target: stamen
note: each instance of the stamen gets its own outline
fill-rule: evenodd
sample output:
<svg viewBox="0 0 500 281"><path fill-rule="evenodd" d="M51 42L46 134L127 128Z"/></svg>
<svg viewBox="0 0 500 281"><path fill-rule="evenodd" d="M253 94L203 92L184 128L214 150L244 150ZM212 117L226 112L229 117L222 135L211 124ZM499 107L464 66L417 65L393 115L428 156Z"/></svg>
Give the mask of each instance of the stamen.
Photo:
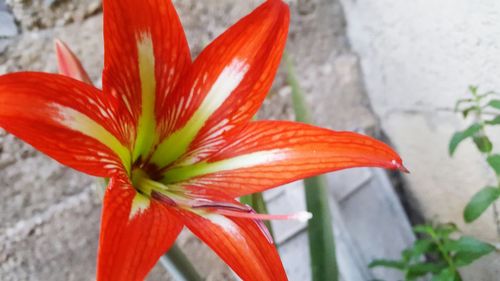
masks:
<svg viewBox="0 0 500 281"><path fill-rule="evenodd" d="M262 233L263 233L267 240L270 244L274 244L273 236L271 234L269 230L265 224L262 220L254 220L254 221L258 226Z"/></svg>
<svg viewBox="0 0 500 281"><path fill-rule="evenodd" d="M279 215L262 214L256 213L250 206L241 204L236 202L229 202L213 201L209 199L201 198L196 198L196 199L184 197L173 194L169 194L167 195L157 191L153 190L151 196L155 199L169 206L190 209L193 211L196 209L206 209L202 212L214 213L229 217L240 218L253 220L257 225L270 244L274 244L272 236L268 229L263 222L263 220L297 220L304 222L312 218L312 214L308 212L301 212L290 214L277 214Z"/></svg>
<svg viewBox="0 0 500 281"><path fill-rule="evenodd" d="M300 212L292 214L284 214L278 215L262 214L256 213L250 206L241 204L234 202L226 202L214 201L207 199L199 198L192 201L190 207L194 209L204 208L209 209L213 212L228 216L258 220L298 220L304 222L312 218L312 214L308 212Z"/></svg>
<svg viewBox="0 0 500 281"><path fill-rule="evenodd" d="M247 205L237 204L238 203L222 202L218 202L207 199L196 199L194 203L193 202L191 208L205 208L222 209L238 211L243 212L248 212L252 210L252 208Z"/></svg>
<svg viewBox="0 0 500 281"><path fill-rule="evenodd" d="M169 197L161 193L154 191L153 191L151 195L152 197L160 202L172 207L178 206L177 205L177 203Z"/></svg>

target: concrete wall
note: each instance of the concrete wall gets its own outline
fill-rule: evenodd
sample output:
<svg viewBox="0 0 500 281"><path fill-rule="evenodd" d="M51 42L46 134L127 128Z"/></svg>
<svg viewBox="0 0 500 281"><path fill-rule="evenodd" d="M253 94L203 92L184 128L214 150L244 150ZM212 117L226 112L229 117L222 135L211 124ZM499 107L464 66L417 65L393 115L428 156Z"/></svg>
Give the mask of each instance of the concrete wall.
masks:
<svg viewBox="0 0 500 281"><path fill-rule="evenodd" d="M411 1L389 0L343 0L350 41L353 48L360 56L367 92L375 112L379 117L383 128L401 154L412 173L405 178L419 208L427 219L434 219L442 222L453 221L459 224L465 232L493 242L499 242L491 209L474 224L463 226L462 210L473 194L488 184L495 184L495 180L471 142L464 143L453 158L448 157L447 146L453 132L467 126L452 110L455 100L465 96L469 85L479 85L482 90L500 91L500 2L495 0L476 1L462 0L425 0ZM485 276L485 280L498 280L498 272ZM499 143L498 132L495 137L494 145ZM500 264L497 257L496 268Z"/></svg>

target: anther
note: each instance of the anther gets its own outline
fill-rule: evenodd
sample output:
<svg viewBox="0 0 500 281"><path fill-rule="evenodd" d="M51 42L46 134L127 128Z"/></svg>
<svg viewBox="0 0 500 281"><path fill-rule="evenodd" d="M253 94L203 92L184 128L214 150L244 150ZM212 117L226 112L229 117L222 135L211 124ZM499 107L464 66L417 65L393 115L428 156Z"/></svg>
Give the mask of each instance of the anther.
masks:
<svg viewBox="0 0 500 281"><path fill-rule="evenodd" d="M245 212L249 212L253 209L247 205L243 205L235 203L227 202L219 202L206 199L195 199L191 207L194 208L206 208L221 209L237 211Z"/></svg>

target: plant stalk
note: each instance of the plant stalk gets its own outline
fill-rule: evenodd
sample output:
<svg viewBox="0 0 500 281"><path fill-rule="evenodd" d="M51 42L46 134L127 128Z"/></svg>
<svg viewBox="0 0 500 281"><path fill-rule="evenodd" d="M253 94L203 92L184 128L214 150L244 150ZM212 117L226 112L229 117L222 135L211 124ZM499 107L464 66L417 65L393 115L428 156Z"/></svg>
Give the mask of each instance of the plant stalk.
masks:
<svg viewBox="0 0 500 281"><path fill-rule="evenodd" d="M443 244L440 239L434 231L433 229L429 234L436 244L438 248L438 250L441 254L444 259L447 263L449 267L452 271L454 275L457 275L461 277L459 271L458 273L457 268L452 258L445 249Z"/></svg>
<svg viewBox="0 0 500 281"><path fill-rule="evenodd" d="M328 280L337 281L339 278L339 271L336 256L336 251L332 220L328 198L326 179L322 176L304 179L306 203L307 210L312 213L313 217L308 223L309 248L311 257L312 281L318 281ZM285 53L284 57L286 62L288 74L287 81L292 89L292 96L294 109L297 121L307 123L313 123L309 110L302 91L298 82L292 61L289 56Z"/></svg>
<svg viewBox="0 0 500 281"><path fill-rule="evenodd" d="M160 258L160 262L163 267L168 271L175 280L180 281L201 281L203 280L199 274L189 260L184 254L178 245L174 244L167 253Z"/></svg>
<svg viewBox="0 0 500 281"><path fill-rule="evenodd" d="M480 98L477 94L476 92L473 92L474 97L474 101L476 104L476 121L480 124L481 128L481 131L480 129L482 135L486 135L485 124L485 122L483 116L485 114L482 107L480 102ZM493 217L496 228L497 233L497 237L500 237L500 215L495 201L492 204L493 213ZM496 176L497 181L497 185L496 185L500 190L500 177ZM488 152L486 153L482 153L484 154L486 159L493 154L491 153L493 152Z"/></svg>

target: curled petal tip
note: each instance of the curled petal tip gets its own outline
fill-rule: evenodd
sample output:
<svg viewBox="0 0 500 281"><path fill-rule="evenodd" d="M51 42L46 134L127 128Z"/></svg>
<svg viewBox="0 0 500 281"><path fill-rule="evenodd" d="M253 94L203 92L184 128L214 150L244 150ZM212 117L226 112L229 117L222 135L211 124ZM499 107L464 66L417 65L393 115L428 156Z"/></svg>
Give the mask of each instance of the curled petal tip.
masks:
<svg viewBox="0 0 500 281"><path fill-rule="evenodd" d="M397 161L398 160L393 160L392 162L394 166L394 168L404 173L410 174L410 171L403 165L401 160Z"/></svg>
<svg viewBox="0 0 500 281"><path fill-rule="evenodd" d="M400 166L398 169L402 172L408 174L410 174L410 171L404 166Z"/></svg>

